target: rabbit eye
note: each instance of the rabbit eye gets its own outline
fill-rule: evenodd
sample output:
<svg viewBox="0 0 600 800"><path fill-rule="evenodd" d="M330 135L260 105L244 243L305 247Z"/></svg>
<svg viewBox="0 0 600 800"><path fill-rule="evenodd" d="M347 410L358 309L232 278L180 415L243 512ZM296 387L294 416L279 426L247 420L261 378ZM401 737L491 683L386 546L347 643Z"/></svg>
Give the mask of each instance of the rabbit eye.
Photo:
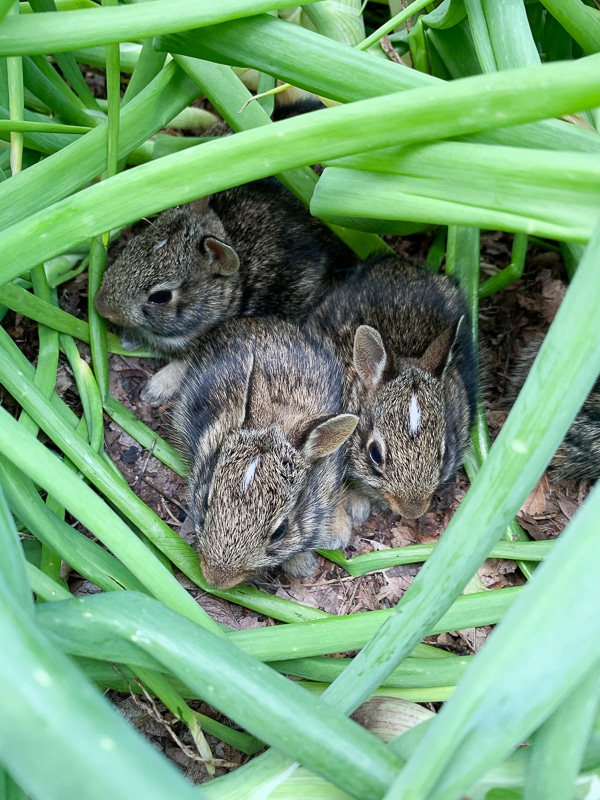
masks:
<svg viewBox="0 0 600 800"><path fill-rule="evenodd" d="M288 528L288 521L284 520L276 529L271 536L270 541L271 544L276 542L282 539L286 535Z"/></svg>
<svg viewBox="0 0 600 800"><path fill-rule="evenodd" d="M379 474L383 474L385 463L384 456L381 447L375 440L371 440L367 446L367 450L372 466Z"/></svg>
<svg viewBox="0 0 600 800"><path fill-rule="evenodd" d="M159 290L151 293L148 297L147 301L152 304L159 305L164 305L170 302L173 296L172 290Z"/></svg>

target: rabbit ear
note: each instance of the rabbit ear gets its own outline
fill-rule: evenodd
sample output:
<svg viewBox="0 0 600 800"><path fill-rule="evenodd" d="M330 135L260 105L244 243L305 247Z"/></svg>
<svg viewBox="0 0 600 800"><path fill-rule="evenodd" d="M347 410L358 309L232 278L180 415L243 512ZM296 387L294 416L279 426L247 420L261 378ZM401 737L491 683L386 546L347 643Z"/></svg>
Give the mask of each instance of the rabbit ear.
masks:
<svg viewBox="0 0 600 800"><path fill-rule="evenodd" d="M436 377L441 378L446 368L450 365L452 358L453 347L457 339L462 324L465 318L464 315L459 318L457 322L447 328L433 340L419 360L418 365L423 369L431 373Z"/></svg>
<svg viewBox="0 0 600 800"><path fill-rule="evenodd" d="M381 336L377 330L367 325L362 325L357 328L354 339L353 362L358 375L366 386L375 386L382 378L387 362L387 356Z"/></svg>
<svg viewBox="0 0 600 800"><path fill-rule="evenodd" d="M273 406L271 400L271 391L268 385L263 371L255 366L254 356L251 354L251 360L247 375L244 414L239 427L251 419L253 427L267 427L273 420Z"/></svg>
<svg viewBox="0 0 600 800"><path fill-rule="evenodd" d="M249 356L243 393L240 399L240 403L236 409L238 416L236 421L234 427L241 428L249 415L250 411L250 407L252 390L254 366L254 355L250 351Z"/></svg>
<svg viewBox="0 0 600 800"><path fill-rule="evenodd" d="M218 275L230 275L237 271L240 265L239 258L234 248L218 239L211 237L206 237L203 241L203 246L206 253L212 257L212 262Z"/></svg>
<svg viewBox="0 0 600 800"><path fill-rule="evenodd" d="M305 456L312 461L316 460L332 453L339 448L354 431L358 422L358 416L351 414L341 414L330 418L316 426L308 435L302 449Z"/></svg>
<svg viewBox="0 0 600 800"><path fill-rule="evenodd" d="M209 203L213 195L207 195L207 196L199 198L189 204L194 212L201 216L205 213Z"/></svg>

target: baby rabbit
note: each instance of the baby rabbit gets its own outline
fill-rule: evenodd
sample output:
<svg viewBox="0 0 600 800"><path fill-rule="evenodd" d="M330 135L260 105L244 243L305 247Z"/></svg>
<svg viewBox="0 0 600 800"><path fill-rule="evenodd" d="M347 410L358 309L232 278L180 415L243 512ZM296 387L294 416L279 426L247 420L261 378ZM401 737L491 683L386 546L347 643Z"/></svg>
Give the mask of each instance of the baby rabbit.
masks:
<svg viewBox="0 0 600 800"><path fill-rule="evenodd" d="M162 213L144 232L131 240L116 261L108 267L95 301L98 312L113 322L131 330L160 354L181 354L205 331L233 316L275 315L302 320L320 299L335 273L349 267L355 259L351 252L284 187L276 179L266 179L233 188ZM182 363L176 362L155 375L145 391L145 399L157 401L173 393L181 376Z"/></svg>
<svg viewBox="0 0 600 800"><path fill-rule="evenodd" d="M413 519L426 512L435 489L450 477L460 465L468 440L476 402L476 361L469 334L466 303L457 286L447 277L409 266L396 256L370 261L329 295L317 309L310 322L326 333L345 367L344 409L360 415L358 427L347 448L348 459L347 474L358 495L353 498L352 517L357 524L367 516L370 501L383 501L399 514Z"/></svg>
<svg viewBox="0 0 600 800"><path fill-rule="evenodd" d="M351 529L342 496L343 444L356 428L357 416L341 412L342 372L334 356L318 339L294 324L273 317L231 319L198 340L172 414L174 434L189 465L190 512L195 524L203 573L209 584L220 589L229 588L264 569L281 564L291 575L309 575L314 568L313 548L338 548L349 540Z"/></svg>
<svg viewBox="0 0 600 800"><path fill-rule="evenodd" d="M550 464L550 477L558 481L575 480L596 481L600 475L600 377L595 383L570 427ZM523 385L543 341L544 334L539 334L521 350L512 369L508 393L509 397L513 403Z"/></svg>

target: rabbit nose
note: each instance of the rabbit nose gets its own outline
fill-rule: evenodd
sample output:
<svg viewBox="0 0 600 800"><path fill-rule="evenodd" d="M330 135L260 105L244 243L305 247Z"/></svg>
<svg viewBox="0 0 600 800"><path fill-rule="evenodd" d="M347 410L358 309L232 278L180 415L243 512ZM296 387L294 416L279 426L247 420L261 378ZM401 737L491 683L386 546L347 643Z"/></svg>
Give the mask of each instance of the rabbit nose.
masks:
<svg viewBox="0 0 600 800"><path fill-rule="evenodd" d="M203 575L208 584L214 588L225 590L233 587L242 582L248 576L248 572L233 572L225 567L227 566L216 564L209 564L201 554L200 556L200 562Z"/></svg>
<svg viewBox="0 0 600 800"><path fill-rule="evenodd" d="M428 509L432 499L432 495L425 498L420 497L414 498L404 498L393 495L384 491L384 497L394 512L407 519L415 519L425 514Z"/></svg>
<svg viewBox="0 0 600 800"><path fill-rule="evenodd" d="M125 312L124 308L120 308L106 299L101 290L96 295L94 300L96 308L100 315L109 320L115 324L127 327L131 326L132 322Z"/></svg>

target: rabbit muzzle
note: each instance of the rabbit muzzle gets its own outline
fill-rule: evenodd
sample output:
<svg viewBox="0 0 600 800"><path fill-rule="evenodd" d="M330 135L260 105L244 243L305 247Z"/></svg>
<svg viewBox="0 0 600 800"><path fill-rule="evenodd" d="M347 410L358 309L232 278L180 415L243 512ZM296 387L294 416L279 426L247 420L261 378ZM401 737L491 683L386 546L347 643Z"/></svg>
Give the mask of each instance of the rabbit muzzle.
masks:
<svg viewBox="0 0 600 800"><path fill-rule="evenodd" d="M425 497L405 498L394 495L386 491L382 491L384 498L392 510L404 518L409 519L417 519L427 512L432 499L432 495Z"/></svg>
<svg viewBox="0 0 600 800"><path fill-rule="evenodd" d="M200 562L203 575L206 581L211 587L222 590L227 590L237 585L245 580L251 574L247 571L233 571L224 565L214 564L208 564L203 556L200 554Z"/></svg>

